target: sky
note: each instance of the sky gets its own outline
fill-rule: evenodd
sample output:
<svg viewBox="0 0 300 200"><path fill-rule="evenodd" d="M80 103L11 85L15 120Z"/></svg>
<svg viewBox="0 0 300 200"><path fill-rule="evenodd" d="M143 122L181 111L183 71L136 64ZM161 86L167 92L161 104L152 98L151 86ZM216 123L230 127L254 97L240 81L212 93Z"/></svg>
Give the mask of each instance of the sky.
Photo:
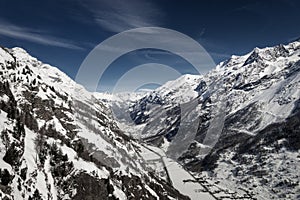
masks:
<svg viewBox="0 0 300 200"><path fill-rule="evenodd" d="M74 79L80 66L85 58L94 47L109 37L126 30L142 27L162 27L178 31L192 38L204 47L216 63L226 60L232 55L242 55L249 52L255 47L273 46L282 43L288 43L300 37L300 1L294 0L279 0L269 1L257 0L245 1L231 0L226 1L214 0L205 1L181 0L82 0L29 0L25 1L17 0L0 0L0 45L9 48L17 46L25 49L32 55L42 61L57 67ZM169 52L155 49L144 49L131 52L118 58L107 70L102 80L100 91L110 90L111 85L115 84L122 74L136 65L154 61L167 65L171 65L185 73L194 73L188 62L180 57Z"/></svg>

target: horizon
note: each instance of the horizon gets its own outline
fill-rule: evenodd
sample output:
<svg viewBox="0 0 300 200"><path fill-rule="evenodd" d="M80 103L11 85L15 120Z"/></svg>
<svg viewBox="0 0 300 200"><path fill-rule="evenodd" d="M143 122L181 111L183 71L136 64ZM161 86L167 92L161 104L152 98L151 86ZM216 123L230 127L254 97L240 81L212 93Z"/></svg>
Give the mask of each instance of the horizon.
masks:
<svg viewBox="0 0 300 200"><path fill-rule="evenodd" d="M79 1L60 0L56 2L41 2L34 0L23 2L18 2L5 0L0 3L0 44L6 48L19 47L24 49L30 54L42 61L58 68L74 80L79 68L88 54L94 47L108 38L123 31L135 28L154 26L168 28L185 34L199 43L209 54L213 60L217 64L228 59L233 55L243 55L250 52L256 47L260 48L274 46L280 44L286 44L300 37L300 26L295 26L295 22L300 21L300 14L296 11L300 4L297 0L279 0L270 2L252 1L229 1L225 2L217 0L210 2L204 2L190 1L186 3L178 1L159 1L155 0L149 1L143 1L131 0L129 4L118 0L112 2L104 0L98 1L93 0ZM107 69L100 82L97 91L110 91L112 87L124 73L138 65L154 62L170 66L183 74L197 74L186 60L170 52L157 49L140 49L123 55L114 61Z"/></svg>

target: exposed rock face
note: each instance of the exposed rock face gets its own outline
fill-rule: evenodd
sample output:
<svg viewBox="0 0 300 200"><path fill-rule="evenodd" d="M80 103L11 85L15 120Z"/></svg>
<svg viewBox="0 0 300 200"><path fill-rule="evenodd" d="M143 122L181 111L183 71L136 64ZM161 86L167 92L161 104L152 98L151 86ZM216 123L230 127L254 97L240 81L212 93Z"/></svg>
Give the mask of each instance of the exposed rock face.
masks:
<svg viewBox="0 0 300 200"><path fill-rule="evenodd" d="M111 110L82 87L56 68L38 61L21 48L6 49L0 48L0 151L0 199L155 199L156 195L164 194L164 199L170 199L175 198L188 199L166 183L145 170L144 161L139 154L139 144L124 134L118 127L112 116ZM127 180L137 179L129 184Z"/></svg>
<svg viewBox="0 0 300 200"><path fill-rule="evenodd" d="M177 155L178 160L190 170L197 173L200 177L220 181L220 186L241 192L245 191L258 199L265 199L276 198L291 199L300 198L295 194L299 193L299 148L299 110L300 88L300 42L296 41L289 44L261 49L256 48L248 54L243 56L233 56L228 60L218 65L216 69L203 76L194 76L186 75L175 81L168 82L167 84L148 94L131 106L132 119L138 124L145 124L142 139L155 145L168 148L169 155ZM196 134L190 139L188 148L184 151L177 151L183 140L176 139L188 137L192 134L188 130L179 133L178 128L197 119L199 123ZM220 135L209 134L211 122L221 113L216 112L218 105L225 116ZM184 114L184 109L197 102L197 105L187 110L195 116ZM208 150L206 154L202 154L204 148ZM216 140L216 142L205 143L209 140ZM164 116L160 113L165 110ZM152 123L157 121L161 123Z"/></svg>
<svg viewBox="0 0 300 200"><path fill-rule="evenodd" d="M132 102L127 113L142 131L141 140L165 149L168 155L176 159L196 176L200 182L221 199L298 199L300 190L299 181L300 161L299 157L300 95L300 41L263 49L257 48L245 56L236 56L218 65L216 69L205 75L185 75ZM101 101L97 95L88 92L56 68L42 63L19 48L10 49L0 48L0 183L0 199L157 199L187 199L163 180L146 170L145 163L139 152L140 144L120 130L112 115L112 111L106 106L111 103ZM123 102L113 102L115 106L124 109ZM220 126L212 127L215 119L219 119Z"/></svg>

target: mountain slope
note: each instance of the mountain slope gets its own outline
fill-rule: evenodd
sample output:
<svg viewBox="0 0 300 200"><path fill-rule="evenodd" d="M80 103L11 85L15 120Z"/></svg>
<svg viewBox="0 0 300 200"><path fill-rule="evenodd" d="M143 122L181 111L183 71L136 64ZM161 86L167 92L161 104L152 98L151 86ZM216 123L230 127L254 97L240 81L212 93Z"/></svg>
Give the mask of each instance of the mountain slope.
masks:
<svg viewBox="0 0 300 200"><path fill-rule="evenodd" d="M275 198L292 199L299 198L299 152L299 122L300 72L300 42L296 41L285 45L281 45L260 49L256 48L248 54L243 56L233 56L228 60L219 64L215 69L203 76L190 76L194 82L184 81L184 84L177 84L181 79L168 83L137 101L131 108L131 116L135 123L145 127L141 132L141 137L143 141L153 144L166 150L168 156L175 158L202 180L210 180L219 183L220 188L224 188L259 199L268 199ZM186 80L187 75L181 78Z"/></svg>
<svg viewBox="0 0 300 200"><path fill-rule="evenodd" d="M9 49L0 47L0 130L1 134L0 145L0 175L1 179L0 190L0 199L158 199L172 199L176 198L189 199L177 191L164 181L146 170L145 162L140 155L140 145L126 136L118 127L112 116L111 110L81 86L77 84L56 68L41 62L31 56L24 50L20 48Z"/></svg>

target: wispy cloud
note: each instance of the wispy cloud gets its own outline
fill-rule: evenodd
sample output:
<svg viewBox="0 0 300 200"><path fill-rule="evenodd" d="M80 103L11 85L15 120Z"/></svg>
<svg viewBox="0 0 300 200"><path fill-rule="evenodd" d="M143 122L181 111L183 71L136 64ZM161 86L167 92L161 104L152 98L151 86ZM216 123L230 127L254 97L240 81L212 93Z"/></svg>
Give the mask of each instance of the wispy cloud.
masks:
<svg viewBox="0 0 300 200"><path fill-rule="evenodd" d="M25 40L28 41L44 45L72 49L77 50L81 50L85 49L72 42L71 41L56 37L51 36L45 32L38 31L20 26L18 26L2 20L0 20L0 35L12 38Z"/></svg>
<svg viewBox="0 0 300 200"><path fill-rule="evenodd" d="M148 1L140 0L132 0L128 1L120 0L109 1L105 0L92 0L87 1L80 1L80 4L84 6L88 10L91 12L94 18L94 21L104 29L113 32L119 32L133 28L151 26L158 26L162 25L163 13L156 5Z"/></svg>

